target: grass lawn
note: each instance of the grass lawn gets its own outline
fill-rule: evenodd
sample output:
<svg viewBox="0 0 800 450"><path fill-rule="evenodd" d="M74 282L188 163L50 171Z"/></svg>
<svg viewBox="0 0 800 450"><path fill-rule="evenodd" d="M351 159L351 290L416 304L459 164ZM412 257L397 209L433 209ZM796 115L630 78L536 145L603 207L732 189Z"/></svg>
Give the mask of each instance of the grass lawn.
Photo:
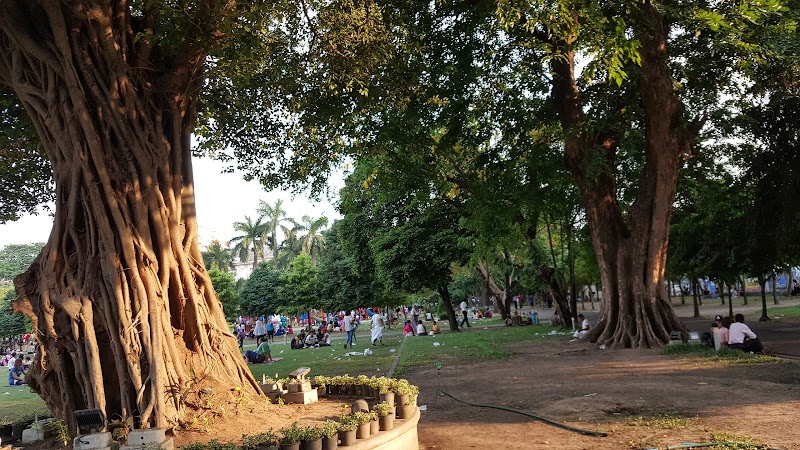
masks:
<svg viewBox="0 0 800 450"><path fill-rule="evenodd" d="M451 361L473 361L504 358L513 355L505 346L526 342L534 344L552 339L564 339L563 335L551 336L547 334L556 328L547 326L485 327L496 322L490 319L475 323L468 331L459 333L446 332L440 336L408 337L394 376L399 376L410 367L429 365L433 367L438 360L445 364ZM311 367L310 376L321 375L331 376L344 374L376 376L385 375L389 369L402 342L403 338L396 328L384 335L385 346L371 347L368 329L358 333L356 346L353 350L343 348L344 341L342 333L336 333L332 346L312 349L293 350L279 338L271 346L272 356L282 360L272 363L252 364L248 366L258 381L262 375L284 377L290 372L300 367ZM0 424L20 422L36 415L43 416L50 415L43 401L26 387L1 387L0 392ZM370 356L346 356L347 351L361 352L368 347L375 353ZM254 349L254 344L245 345L245 350ZM441 345L434 346L435 341Z"/></svg>
<svg viewBox="0 0 800 450"><path fill-rule="evenodd" d="M43 400L37 395L31 392L27 386L2 386L0 389L0 425L5 425L32 419L37 415L41 417L51 416Z"/></svg>
<svg viewBox="0 0 800 450"><path fill-rule="evenodd" d="M549 335L556 328L542 325L535 326L495 327L491 328L475 325L466 332L456 333L445 333L440 335L409 338L406 344L394 375L400 375L410 367L429 365L433 368L438 360L445 365L451 361L475 361L485 359L498 359L508 357L513 354L504 347L509 345L525 342L538 343L553 339L564 339L564 335ZM438 346L433 345L438 342Z"/></svg>
<svg viewBox="0 0 800 450"><path fill-rule="evenodd" d="M768 315L773 318L777 317L800 318L800 305L792 306L779 307L773 306L768 304Z"/></svg>
<svg viewBox="0 0 800 450"><path fill-rule="evenodd" d="M298 350L292 350L289 345L276 338L276 342L270 346L273 358L284 358L279 361L271 363L251 364L249 366L256 379L260 381L263 375L284 377L290 372L300 367L308 367L312 369L308 376L322 375L329 376L348 374L353 376L361 374L370 376L375 375L383 375L389 370L395 354L392 350L398 351L403 336L384 336L384 346L370 346L370 334L361 332L357 335L355 349L343 349L344 341L341 337L342 333L337 334L330 347L310 348ZM368 347L375 353L370 356L345 356L349 352L362 352ZM245 350L254 349L254 345L245 345Z"/></svg>

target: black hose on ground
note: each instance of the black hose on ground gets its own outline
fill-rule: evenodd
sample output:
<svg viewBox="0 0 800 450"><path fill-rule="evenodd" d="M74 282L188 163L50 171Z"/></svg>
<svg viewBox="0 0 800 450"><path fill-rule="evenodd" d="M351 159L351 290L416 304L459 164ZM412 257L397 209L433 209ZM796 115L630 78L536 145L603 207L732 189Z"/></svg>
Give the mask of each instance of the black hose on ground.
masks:
<svg viewBox="0 0 800 450"><path fill-rule="evenodd" d="M528 412L501 406L491 405L472 403L459 399L445 391L442 387L441 369L437 370L438 376L438 381L437 392L442 395L446 396L460 403L475 407L496 409L528 416L549 425L569 431L593 437L606 437L607 433L582 429L574 427L540 416Z"/></svg>

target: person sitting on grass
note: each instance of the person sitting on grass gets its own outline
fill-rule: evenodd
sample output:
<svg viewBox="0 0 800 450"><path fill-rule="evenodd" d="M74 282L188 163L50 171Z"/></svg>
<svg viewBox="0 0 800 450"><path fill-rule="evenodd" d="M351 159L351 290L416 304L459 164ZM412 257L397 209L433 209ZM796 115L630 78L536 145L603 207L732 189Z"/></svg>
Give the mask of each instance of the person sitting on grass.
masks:
<svg viewBox="0 0 800 450"><path fill-rule="evenodd" d="M326 331L323 335L321 339L319 341L319 345L322 346L331 346L332 339L330 333Z"/></svg>
<svg viewBox="0 0 800 450"><path fill-rule="evenodd" d="M10 367L9 372L8 380L9 386L25 385L26 383L24 379L25 373L23 366L23 362L22 357L15 359L13 367Z"/></svg>
<svg viewBox="0 0 800 450"><path fill-rule="evenodd" d="M728 347L742 350L743 352L761 353L763 349L763 346L757 336L744 322L744 316L741 314L735 314L735 322L731 324L729 328Z"/></svg>
<svg viewBox="0 0 800 450"><path fill-rule="evenodd" d="M245 352L245 358L248 363L255 363L272 362L273 360L271 357L271 350L269 345L266 340L264 341L253 351L250 350Z"/></svg>
<svg viewBox="0 0 800 450"><path fill-rule="evenodd" d="M406 320L405 325L403 331L403 335L406 336L413 336L413 331L410 320Z"/></svg>
<svg viewBox="0 0 800 450"><path fill-rule="evenodd" d="M432 331L431 329L432 334L441 334L441 330L440 327L436 321L434 320L432 323Z"/></svg>
<svg viewBox="0 0 800 450"><path fill-rule="evenodd" d="M311 347L318 346L319 342L318 338L317 337L314 333L311 333L306 337L304 342L307 347Z"/></svg>
<svg viewBox="0 0 800 450"><path fill-rule="evenodd" d="M421 321L417 323L417 335L420 336L424 336L428 334L426 329L422 321Z"/></svg>
<svg viewBox="0 0 800 450"><path fill-rule="evenodd" d="M292 350L293 349L303 349L304 347L304 342L301 336L297 334L292 340L290 344Z"/></svg>
<svg viewBox="0 0 800 450"><path fill-rule="evenodd" d="M580 328L575 332L571 341L572 342L585 339L588 335L590 327L590 324L583 314L579 314L576 321L580 323Z"/></svg>

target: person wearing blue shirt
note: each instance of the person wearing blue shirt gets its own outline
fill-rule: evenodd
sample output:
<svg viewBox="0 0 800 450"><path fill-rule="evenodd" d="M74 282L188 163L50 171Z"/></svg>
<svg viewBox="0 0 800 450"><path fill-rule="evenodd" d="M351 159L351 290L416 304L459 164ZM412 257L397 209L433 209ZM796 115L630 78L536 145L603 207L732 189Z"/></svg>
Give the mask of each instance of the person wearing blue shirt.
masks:
<svg viewBox="0 0 800 450"><path fill-rule="evenodd" d="M14 366L9 369L9 375L8 380L9 386L23 385L26 384L24 378L25 372L22 366L23 361L21 357L15 360Z"/></svg>

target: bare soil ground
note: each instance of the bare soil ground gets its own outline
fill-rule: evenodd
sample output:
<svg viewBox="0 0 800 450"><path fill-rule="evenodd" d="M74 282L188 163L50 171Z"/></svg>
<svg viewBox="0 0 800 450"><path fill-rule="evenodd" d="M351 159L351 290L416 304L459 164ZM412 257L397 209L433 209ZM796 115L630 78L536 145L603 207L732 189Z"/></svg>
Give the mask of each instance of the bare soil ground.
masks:
<svg viewBox="0 0 800 450"><path fill-rule="evenodd" d="M729 364L694 358L665 356L657 350L600 350L594 345L559 341L546 346L515 346L516 355L509 359L442 368L445 390L468 402L511 407L566 423L575 427L608 433L608 437L590 437L549 426L528 417L503 411L466 406L446 397L437 396L437 376L435 368L405 374L411 381L420 386L419 405L427 405L419 426L421 449L499 448L509 449L621 449L660 448L686 442L711 442L713 433L748 437L760 444L782 449L800 449L800 429L797 425L797 412L800 407L800 368L797 364L773 363Z"/></svg>

